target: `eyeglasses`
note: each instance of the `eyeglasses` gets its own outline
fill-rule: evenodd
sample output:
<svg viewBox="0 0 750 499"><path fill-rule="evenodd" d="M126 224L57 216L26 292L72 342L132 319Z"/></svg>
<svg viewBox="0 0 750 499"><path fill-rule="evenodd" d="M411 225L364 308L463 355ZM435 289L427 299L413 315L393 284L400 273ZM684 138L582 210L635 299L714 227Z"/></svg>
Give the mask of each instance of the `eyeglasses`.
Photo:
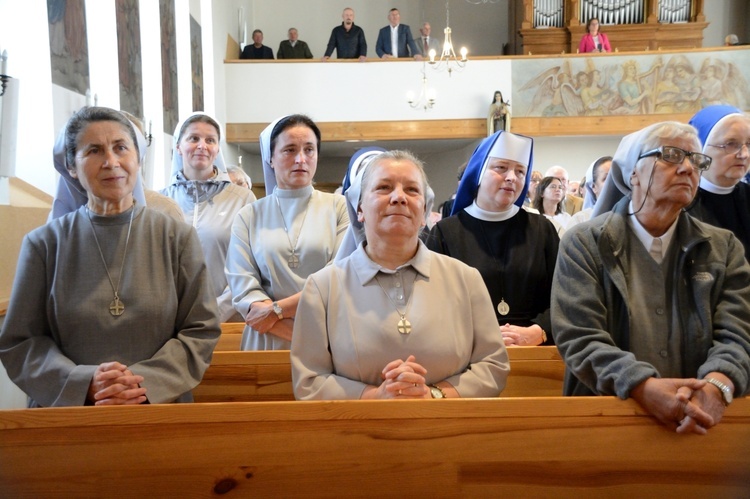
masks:
<svg viewBox="0 0 750 499"><path fill-rule="evenodd" d="M666 162L673 164L679 165L683 163L686 157L689 158L691 165L695 170L704 171L708 170L712 162L712 158L704 154L695 152L689 152L677 147L671 146L663 146L641 154L637 159L653 156L658 156Z"/></svg>
<svg viewBox="0 0 750 499"><path fill-rule="evenodd" d="M565 188L561 185L555 184L550 184L546 187L549 189L556 190L562 190Z"/></svg>
<svg viewBox="0 0 750 499"><path fill-rule="evenodd" d="M713 145L707 144L711 147L719 148L724 149L725 153L730 154L736 154L740 152L743 147L747 147L750 152L750 142L745 142L745 143L734 140L731 140L724 144Z"/></svg>

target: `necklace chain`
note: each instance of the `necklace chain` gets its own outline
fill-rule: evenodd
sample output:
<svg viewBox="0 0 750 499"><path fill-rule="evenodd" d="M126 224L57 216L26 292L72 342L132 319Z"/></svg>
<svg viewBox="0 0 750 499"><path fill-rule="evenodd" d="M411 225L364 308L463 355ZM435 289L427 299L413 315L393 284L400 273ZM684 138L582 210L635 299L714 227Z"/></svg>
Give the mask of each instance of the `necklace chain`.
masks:
<svg viewBox="0 0 750 499"><path fill-rule="evenodd" d="M278 196L274 195L275 200L280 213L285 232L291 249L291 255L288 261L291 268L295 268L299 266L299 260L297 256L297 248L308 210L312 199L310 198L305 209L300 227L294 242L292 242L282 209L279 202Z"/></svg>
<svg viewBox="0 0 750 499"><path fill-rule="evenodd" d="M110 313L115 316L123 315L124 307L119 297L119 290L130 238L135 208L135 200L131 209L131 214L129 222L127 237L121 265L118 277L117 286L114 285L112 278L102 251L90 213L91 210L87 207L86 211L88 219L90 223L96 244L104 267L114 295L114 299L110 305Z"/></svg>
<svg viewBox="0 0 750 499"><path fill-rule="evenodd" d="M417 272L415 271L414 279L412 285L411 293L407 300L406 307L403 314L399 309L396 303L386 291L382 285L377 275L374 278L382 291L394 307L400 318L397 329L402 334L409 334L411 331L411 323L406 318L406 314L408 311L413 296L415 292L415 285L417 277Z"/></svg>
<svg viewBox="0 0 750 499"><path fill-rule="evenodd" d="M501 293L501 299L496 308L499 313L504 316L508 314L510 310L509 306L504 299L504 290L505 266L501 266L496 254L493 251L488 237L485 231L483 221L479 219L479 225L484 241L487 246L487 250L499 271L499 278ZM503 257L505 257L506 251L503 252Z"/></svg>

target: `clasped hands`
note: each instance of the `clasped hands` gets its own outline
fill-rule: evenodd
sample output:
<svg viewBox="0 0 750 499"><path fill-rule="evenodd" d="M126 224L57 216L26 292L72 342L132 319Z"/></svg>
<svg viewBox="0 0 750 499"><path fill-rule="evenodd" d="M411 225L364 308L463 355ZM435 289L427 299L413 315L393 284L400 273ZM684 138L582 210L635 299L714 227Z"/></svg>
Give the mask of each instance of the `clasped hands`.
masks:
<svg viewBox="0 0 750 499"><path fill-rule="evenodd" d="M118 362L108 362L98 365L90 384L87 394L87 401L96 405L123 405L140 404L146 401L146 388L139 386L144 380L143 376L133 374L126 366Z"/></svg>
<svg viewBox="0 0 750 499"><path fill-rule="evenodd" d="M253 302L248 313L245 318L245 323L257 331L262 334L268 333L279 320L279 319L273 309L272 300L265 300Z"/></svg>
<svg viewBox="0 0 750 499"><path fill-rule="evenodd" d="M376 387L372 386L364 393L362 398L387 399L410 399L431 398L430 391L427 386L425 377L427 370L415 361L415 356L411 355L405 361L400 359L395 360L387 364L381 372L382 383Z"/></svg>
<svg viewBox="0 0 750 499"><path fill-rule="evenodd" d="M529 327L525 327L517 326L508 323L500 326L500 332L504 342L505 346L535 346L543 343L542 328L536 324Z"/></svg>
<svg viewBox="0 0 750 499"><path fill-rule="evenodd" d="M649 378L631 391L631 398L635 399L640 404L663 424L681 434L692 433L703 435L712 427L719 423L723 415L725 407L716 388L705 381L693 378L686 379L678 378Z"/></svg>

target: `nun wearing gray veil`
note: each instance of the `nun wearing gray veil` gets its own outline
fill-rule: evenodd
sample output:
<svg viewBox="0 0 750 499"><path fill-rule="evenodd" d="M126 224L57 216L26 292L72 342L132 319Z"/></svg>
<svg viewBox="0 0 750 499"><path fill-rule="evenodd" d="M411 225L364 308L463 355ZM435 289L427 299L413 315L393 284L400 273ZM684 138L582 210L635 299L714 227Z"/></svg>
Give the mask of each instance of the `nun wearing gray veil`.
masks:
<svg viewBox="0 0 750 499"><path fill-rule="evenodd" d="M313 180L317 167L321 136L317 125L307 116L296 114L276 119L260 134L260 142L266 192L266 196L241 210L234 221L226 270L226 274L232 291L234 308L244 317L246 323L241 346L242 350L289 350L300 292L308 276L330 264L338 251L349 223L344 196L319 191L313 188Z"/></svg>
<svg viewBox="0 0 750 499"><path fill-rule="evenodd" d="M308 277L300 299L291 347L292 376L296 399L429 399L497 396L504 387L509 370L507 353L498 334L491 302L478 272L455 259L429 251L418 237L425 224L430 193L422 162L407 151L376 152L350 166L351 184L346 192L350 211L355 220L348 230L357 246L348 254L350 247L343 248L334 264Z"/></svg>
<svg viewBox="0 0 750 499"><path fill-rule="evenodd" d="M472 155L460 183L451 216L438 222L431 231L427 241L428 248L439 253L451 256L479 270L493 302L499 327L498 334L502 336L506 345L531 346L552 343L549 303L559 239L554 225L545 217L522 209L533 163L533 140L528 137L500 131L483 140Z"/></svg>
<svg viewBox="0 0 750 499"><path fill-rule="evenodd" d="M197 235L187 224L146 207L135 192L140 175L141 144L132 125L120 111L102 107L85 107L72 116L67 124L59 154L68 176L67 185L78 185L81 198L68 200L81 206L26 234L21 249L11 299L0 336L0 358L12 381L28 395L30 407L137 404L193 401L191 391L201 380L220 334L216 305Z"/></svg>
<svg viewBox="0 0 750 499"><path fill-rule="evenodd" d="M220 149L221 128L217 121L204 112L195 112L178 124L174 132L174 146L170 184L161 193L177 201L184 215L184 221L193 226L198 234L217 301L221 322L242 322L243 318L238 315L232 306L232 298L224 270L229 244L232 224L235 216L242 207L255 201L255 195L249 190L232 183L227 173L223 156Z"/></svg>

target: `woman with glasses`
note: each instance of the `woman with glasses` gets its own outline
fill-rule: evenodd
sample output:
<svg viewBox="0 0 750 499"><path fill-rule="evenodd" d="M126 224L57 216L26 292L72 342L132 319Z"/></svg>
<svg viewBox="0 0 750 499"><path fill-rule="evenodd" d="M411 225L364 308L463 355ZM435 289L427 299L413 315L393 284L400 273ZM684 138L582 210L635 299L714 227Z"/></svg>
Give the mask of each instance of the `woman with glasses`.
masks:
<svg viewBox="0 0 750 499"><path fill-rule="evenodd" d="M551 303L553 335L566 365L564 395L601 395L635 399L641 407L674 432L704 434L718 423L734 396L744 396L750 387L750 268L738 239L729 231L704 223L684 213L697 192L701 173L711 166L711 158L703 154L695 127L674 121L657 123L625 137L614 154L611 170L595 209L606 213L569 229L562 239L554 278Z"/></svg>
<svg viewBox="0 0 750 499"><path fill-rule="evenodd" d="M741 182L750 165L750 116L731 106L710 106L700 111L691 119L690 124L697 128L702 145L702 152L712 158L711 167L701 176L699 189L693 204L689 209L689 213L700 220L732 231L743 244L746 258L750 261L750 185Z"/></svg>
<svg viewBox="0 0 750 499"><path fill-rule="evenodd" d="M565 188L561 180L555 177L548 176L542 179L537 186L537 192L534 200L533 207L550 220L557 229L558 235L562 235L567 225L570 221L571 215L564 211L565 195L566 195Z"/></svg>
<svg viewBox="0 0 750 499"><path fill-rule="evenodd" d="M551 343L549 307L551 286L559 241L555 227L546 218L521 208L529 185L533 160L533 142L531 138L507 132L498 132L482 141L471 157L458 189L452 216L438 222L431 230L426 244L429 249L455 258L479 270L494 305L500 333L506 346L532 346Z"/></svg>

